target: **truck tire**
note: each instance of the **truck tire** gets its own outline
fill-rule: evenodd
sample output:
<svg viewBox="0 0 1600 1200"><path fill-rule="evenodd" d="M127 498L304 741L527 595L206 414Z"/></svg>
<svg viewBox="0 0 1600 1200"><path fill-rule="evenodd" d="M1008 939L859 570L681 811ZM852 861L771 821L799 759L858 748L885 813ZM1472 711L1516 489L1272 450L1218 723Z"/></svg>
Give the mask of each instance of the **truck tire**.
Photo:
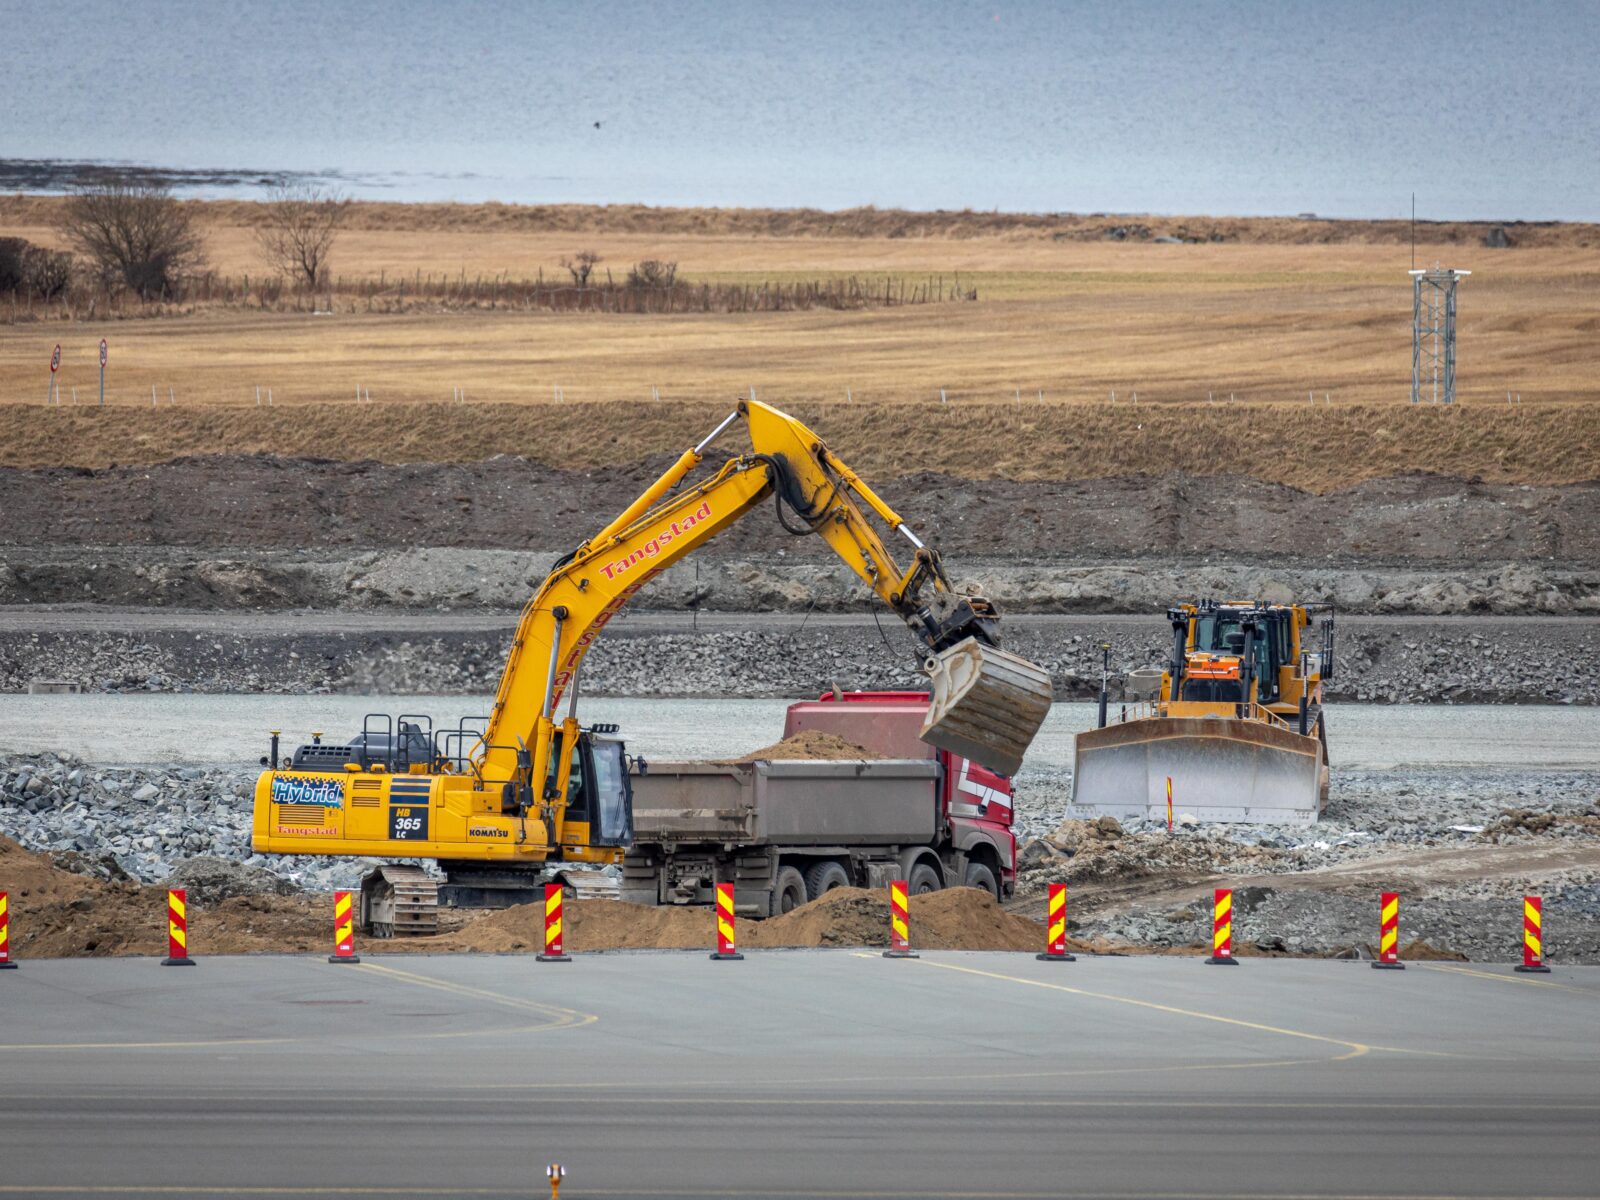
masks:
<svg viewBox="0 0 1600 1200"><path fill-rule="evenodd" d="M993 873L989 867L980 863L970 863L965 870L964 885L971 888L981 888L997 899L999 898L997 883Z"/></svg>
<svg viewBox="0 0 1600 1200"><path fill-rule="evenodd" d="M914 865L909 874L907 890L909 895L917 895L935 892L942 889L942 883L938 872L925 861Z"/></svg>
<svg viewBox="0 0 1600 1200"><path fill-rule="evenodd" d="M775 879L769 905L769 915L778 916L791 911L807 902L807 893L805 881L798 869L792 866L785 866L780 868Z"/></svg>
<svg viewBox="0 0 1600 1200"><path fill-rule="evenodd" d="M850 878L844 867L836 861L827 860L818 862L809 867L805 874L806 891L809 899L815 900L835 888L850 885Z"/></svg>

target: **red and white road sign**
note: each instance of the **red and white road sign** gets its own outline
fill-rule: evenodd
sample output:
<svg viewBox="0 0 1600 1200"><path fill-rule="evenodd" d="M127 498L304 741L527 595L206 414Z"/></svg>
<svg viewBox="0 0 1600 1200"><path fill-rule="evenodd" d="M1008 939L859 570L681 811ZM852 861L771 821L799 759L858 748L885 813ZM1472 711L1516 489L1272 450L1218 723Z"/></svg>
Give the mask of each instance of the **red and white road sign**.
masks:
<svg viewBox="0 0 1600 1200"><path fill-rule="evenodd" d="M58 371L61 359L61 348L60 344L55 344L51 362L51 371L53 375Z"/></svg>
<svg viewBox="0 0 1600 1200"><path fill-rule="evenodd" d="M103 367L107 364L108 351L108 347L106 339L102 338L99 344L100 365Z"/></svg>

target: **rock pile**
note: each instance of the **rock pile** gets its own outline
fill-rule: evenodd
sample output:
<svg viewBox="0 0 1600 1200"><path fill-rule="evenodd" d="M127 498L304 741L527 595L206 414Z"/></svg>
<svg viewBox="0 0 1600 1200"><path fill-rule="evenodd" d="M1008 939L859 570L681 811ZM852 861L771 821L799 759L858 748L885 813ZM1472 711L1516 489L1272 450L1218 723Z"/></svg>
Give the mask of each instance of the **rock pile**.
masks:
<svg viewBox="0 0 1600 1200"><path fill-rule="evenodd" d="M254 771L193 765L160 769L92 766L65 755L43 754L0 758L0 832L29 848L54 853L62 867L104 880L128 879L196 886L206 895L220 898L304 887L320 889L355 886L365 865L360 860L253 855L250 848Z"/></svg>
<svg viewBox="0 0 1600 1200"><path fill-rule="evenodd" d="M81 632L0 632L0 691L24 691L35 677L77 682L85 691L485 694L496 688L515 618L496 628L473 627L437 634L411 631L397 619L396 632L317 632L313 620L294 632L199 634L165 628L134 633L98 628ZM827 624L775 617L761 627L663 633L622 619L612 623L584 661L586 695L759 697L815 694L821 680L851 687L892 688L923 685L914 641L889 623ZM1585 622L1443 620L1400 624L1350 619L1342 623L1330 699L1387 702L1600 704L1600 641ZM1051 671L1060 699L1089 699L1098 692L1102 642L1112 644L1112 662L1127 668L1161 662L1168 651L1162 621L1121 619L1065 625L1044 621L1015 622L1006 629L1007 646Z"/></svg>

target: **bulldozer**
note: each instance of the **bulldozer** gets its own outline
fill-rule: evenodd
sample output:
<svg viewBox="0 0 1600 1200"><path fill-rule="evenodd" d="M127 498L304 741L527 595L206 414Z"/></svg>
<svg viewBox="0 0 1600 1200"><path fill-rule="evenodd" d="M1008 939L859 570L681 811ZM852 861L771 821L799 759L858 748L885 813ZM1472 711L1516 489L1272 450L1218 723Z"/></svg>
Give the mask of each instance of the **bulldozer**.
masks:
<svg viewBox="0 0 1600 1200"><path fill-rule="evenodd" d="M952 587L940 556L808 427L774 407L745 401L609 523L556 563L520 616L490 712L438 728L429 716L373 714L347 743L312 740L283 759L276 731L255 790L252 845L257 852L409 859L377 867L363 878L360 912L363 930L379 936L434 933L439 905L500 907L535 900L545 882L561 881L580 893L601 867L620 863L633 835L630 759L616 724L579 722L579 673L586 654L608 622L655 577L770 499L789 533L820 536L913 633L931 691L921 738L1005 775L1014 774L1049 709L1053 689L1047 671L1000 648L1000 613L986 597ZM685 483L717 438L742 418L752 445L696 484ZM879 528L910 546L904 567L891 554ZM414 860L437 863L442 882Z"/></svg>
<svg viewBox="0 0 1600 1200"><path fill-rule="evenodd" d="M1174 810L1200 820L1298 824L1314 822L1326 806L1330 782L1324 689L1334 670L1334 614L1330 605L1205 600L1173 606L1167 613L1174 641L1167 666L1131 671L1123 705L1113 717L1108 700L1110 668L1102 673L1097 726L1076 735L1069 816L1168 819ZM1313 650L1313 623L1320 618L1320 643Z"/></svg>

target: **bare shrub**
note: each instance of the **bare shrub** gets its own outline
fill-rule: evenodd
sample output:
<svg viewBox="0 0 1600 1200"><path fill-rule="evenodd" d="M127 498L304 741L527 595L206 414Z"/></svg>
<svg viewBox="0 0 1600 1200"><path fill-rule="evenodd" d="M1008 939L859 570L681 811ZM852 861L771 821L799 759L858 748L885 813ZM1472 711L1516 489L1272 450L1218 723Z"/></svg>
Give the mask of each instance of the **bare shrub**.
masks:
<svg viewBox="0 0 1600 1200"><path fill-rule="evenodd" d="M646 259L634 265L627 278L627 286L635 288L672 288L676 283L677 263L651 259Z"/></svg>
<svg viewBox="0 0 1600 1200"><path fill-rule="evenodd" d="M48 302L64 295L71 284L73 273L73 259L70 254L38 247L30 247L23 257L23 286L39 299Z"/></svg>
<svg viewBox="0 0 1600 1200"><path fill-rule="evenodd" d="M341 195L307 184L280 185L270 189L266 203L267 223L256 233L263 255L271 268L296 279L309 291L326 282L329 258L339 230L349 211L349 200Z"/></svg>
<svg viewBox="0 0 1600 1200"><path fill-rule="evenodd" d="M32 247L25 239L4 236L0 241L0 293L13 293L23 289L25 282L25 260L27 253Z"/></svg>
<svg viewBox="0 0 1600 1200"><path fill-rule="evenodd" d="M575 285L580 288L586 288L594 269L603 259L596 251L584 250L569 258L563 258L560 263L571 275Z"/></svg>
<svg viewBox="0 0 1600 1200"><path fill-rule="evenodd" d="M146 299L172 296L183 277L203 267L205 244L188 207L179 202L165 185L125 178L115 178L87 185L71 196L64 207L60 228L67 241L85 255L108 284L119 283Z"/></svg>

